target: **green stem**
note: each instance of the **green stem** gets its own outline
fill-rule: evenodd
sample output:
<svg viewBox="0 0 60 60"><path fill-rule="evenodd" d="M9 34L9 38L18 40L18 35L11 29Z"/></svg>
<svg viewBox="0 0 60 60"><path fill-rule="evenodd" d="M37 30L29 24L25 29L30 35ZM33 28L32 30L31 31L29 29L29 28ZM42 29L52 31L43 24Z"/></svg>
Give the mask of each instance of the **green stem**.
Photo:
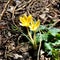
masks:
<svg viewBox="0 0 60 60"><path fill-rule="evenodd" d="M36 32L34 32L34 33L34 41L36 38L35 39Z"/></svg>
<svg viewBox="0 0 60 60"><path fill-rule="evenodd" d="M32 44L34 49L37 49L36 37L36 32L34 32L33 39L31 34L32 33L30 33L28 28L27 28L29 39L30 37L30 41Z"/></svg>
<svg viewBox="0 0 60 60"><path fill-rule="evenodd" d="M37 49L36 37L36 32L34 32L34 48Z"/></svg>
<svg viewBox="0 0 60 60"><path fill-rule="evenodd" d="M34 41L30 32L29 33L29 29L27 27L28 35L30 37L30 41L34 46Z"/></svg>

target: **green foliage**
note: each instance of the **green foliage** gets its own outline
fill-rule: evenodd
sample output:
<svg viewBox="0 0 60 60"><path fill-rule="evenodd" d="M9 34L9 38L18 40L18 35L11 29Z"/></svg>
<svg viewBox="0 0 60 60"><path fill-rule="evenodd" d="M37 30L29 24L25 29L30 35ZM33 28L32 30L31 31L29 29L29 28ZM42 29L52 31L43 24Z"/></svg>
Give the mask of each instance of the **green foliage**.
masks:
<svg viewBox="0 0 60 60"><path fill-rule="evenodd" d="M52 53L52 58L55 58L52 60L60 60L60 50L54 49L52 51L53 55Z"/></svg>
<svg viewBox="0 0 60 60"><path fill-rule="evenodd" d="M48 33L44 33L43 35L42 33L42 40L47 41L48 39Z"/></svg>
<svg viewBox="0 0 60 60"><path fill-rule="evenodd" d="M44 46L46 51L50 50L51 51L52 51L52 47L51 47L50 43L46 43L45 41Z"/></svg>
<svg viewBox="0 0 60 60"><path fill-rule="evenodd" d="M42 41L44 41L42 42L42 46L43 48L42 48L45 52L47 52L47 55L53 55L53 52L52 51L53 49L58 49L58 50L60 49L60 29L57 28L54 28L54 27L49 29L47 26L41 25L39 30L41 31L41 39L42 39ZM39 39L39 37L37 37L37 40ZM43 42L45 42L43 43ZM38 36L39 36L39 35Z"/></svg>
<svg viewBox="0 0 60 60"><path fill-rule="evenodd" d="M49 33L54 36L56 36L58 33L59 31L60 33L60 29L54 28L50 29L49 28Z"/></svg>
<svg viewBox="0 0 60 60"><path fill-rule="evenodd" d="M60 40L58 40L53 43L52 44L52 45L58 47L56 46L60 46Z"/></svg>
<svg viewBox="0 0 60 60"><path fill-rule="evenodd" d="M50 30L47 26L41 25L40 26L38 30L37 30L36 34L35 38L36 36L36 44L40 43L40 40L42 45L43 46L41 46L44 51L47 52L47 55L52 55L53 54L52 50L55 49L60 49L60 29L54 28L50 28ZM33 34L33 33L32 32L32 34ZM41 34L40 35L40 33L41 33ZM43 44L43 42L44 42L44 43Z"/></svg>
<svg viewBox="0 0 60 60"><path fill-rule="evenodd" d="M39 43L41 38L39 37L41 36L38 32L36 35L36 42Z"/></svg>
<svg viewBox="0 0 60 60"><path fill-rule="evenodd" d="M60 34L58 34L57 33L56 38L60 40Z"/></svg>
<svg viewBox="0 0 60 60"><path fill-rule="evenodd" d="M47 30L47 27L43 25L40 25L40 28L38 29L43 30Z"/></svg>

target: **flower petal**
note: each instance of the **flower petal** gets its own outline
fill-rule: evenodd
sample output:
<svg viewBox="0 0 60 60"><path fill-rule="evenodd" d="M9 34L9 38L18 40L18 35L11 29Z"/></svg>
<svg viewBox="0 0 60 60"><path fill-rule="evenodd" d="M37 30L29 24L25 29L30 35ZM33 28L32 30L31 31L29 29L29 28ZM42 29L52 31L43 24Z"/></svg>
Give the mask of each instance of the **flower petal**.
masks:
<svg viewBox="0 0 60 60"><path fill-rule="evenodd" d="M35 31L36 31L40 24L40 20L39 20L35 23L34 23L33 19L30 26L30 30Z"/></svg>
<svg viewBox="0 0 60 60"><path fill-rule="evenodd" d="M40 20L38 20L35 25L35 27L37 27L38 28L40 24Z"/></svg>
<svg viewBox="0 0 60 60"><path fill-rule="evenodd" d="M27 23L28 21L30 23L32 19L32 15L29 15L27 19Z"/></svg>
<svg viewBox="0 0 60 60"><path fill-rule="evenodd" d="M19 19L21 23L25 23L26 22L24 18L22 17L19 18Z"/></svg>

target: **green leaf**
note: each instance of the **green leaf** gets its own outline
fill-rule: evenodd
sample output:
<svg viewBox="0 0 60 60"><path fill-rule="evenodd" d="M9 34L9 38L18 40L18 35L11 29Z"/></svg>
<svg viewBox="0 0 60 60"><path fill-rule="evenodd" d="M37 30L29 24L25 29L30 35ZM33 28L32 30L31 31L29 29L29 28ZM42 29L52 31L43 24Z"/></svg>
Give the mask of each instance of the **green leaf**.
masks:
<svg viewBox="0 0 60 60"><path fill-rule="evenodd" d="M47 41L48 39L48 33L41 34L39 33L37 34L36 35L36 41L39 42L41 41L39 40L42 40Z"/></svg>
<svg viewBox="0 0 60 60"><path fill-rule="evenodd" d="M49 51L48 54L48 56L52 56L52 51Z"/></svg>
<svg viewBox="0 0 60 60"><path fill-rule="evenodd" d="M60 60L60 50L53 49L52 52L52 56L54 59L55 60Z"/></svg>
<svg viewBox="0 0 60 60"><path fill-rule="evenodd" d="M48 39L48 33L44 33L43 35L42 33L42 40L47 41Z"/></svg>
<svg viewBox="0 0 60 60"><path fill-rule="evenodd" d="M50 43L44 43L45 50L49 50L52 51L52 47L51 47Z"/></svg>
<svg viewBox="0 0 60 60"><path fill-rule="evenodd" d="M59 33L57 32L60 32L60 29L54 28L50 29L49 28L49 33L53 35L54 36L55 36Z"/></svg>
<svg viewBox="0 0 60 60"><path fill-rule="evenodd" d="M37 33L36 36L36 42L39 43L41 38L42 41L42 37L39 36L41 36L40 33Z"/></svg>
<svg viewBox="0 0 60 60"><path fill-rule="evenodd" d="M40 31L44 30L47 30L47 27L44 25L40 25L38 29L36 30L38 31L42 30Z"/></svg>
<svg viewBox="0 0 60 60"><path fill-rule="evenodd" d="M42 25L40 25L40 29L42 30L46 30L48 28L46 26Z"/></svg>
<svg viewBox="0 0 60 60"><path fill-rule="evenodd" d="M57 42L52 43L53 46L57 46L60 45L60 40L55 41Z"/></svg>
<svg viewBox="0 0 60 60"><path fill-rule="evenodd" d="M56 38L60 40L60 34L58 34L57 33Z"/></svg>

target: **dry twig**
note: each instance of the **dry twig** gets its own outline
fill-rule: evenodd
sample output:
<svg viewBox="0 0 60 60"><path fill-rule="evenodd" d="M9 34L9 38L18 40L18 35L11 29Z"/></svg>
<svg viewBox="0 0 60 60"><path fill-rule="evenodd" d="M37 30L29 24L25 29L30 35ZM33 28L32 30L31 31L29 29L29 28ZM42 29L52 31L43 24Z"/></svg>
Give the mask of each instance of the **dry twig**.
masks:
<svg viewBox="0 0 60 60"><path fill-rule="evenodd" d="M15 10L16 11L22 10L23 8L27 6L27 4L28 4L32 1L30 0L27 2L29 3L26 3L21 7Z"/></svg>
<svg viewBox="0 0 60 60"><path fill-rule="evenodd" d="M4 14L4 12L5 12L8 5L12 0L9 0L6 4L0 16L0 20L1 20Z"/></svg>
<svg viewBox="0 0 60 60"><path fill-rule="evenodd" d="M54 23L53 22L52 26L49 27L49 29L53 27L59 22L60 22L60 19L58 20Z"/></svg>

